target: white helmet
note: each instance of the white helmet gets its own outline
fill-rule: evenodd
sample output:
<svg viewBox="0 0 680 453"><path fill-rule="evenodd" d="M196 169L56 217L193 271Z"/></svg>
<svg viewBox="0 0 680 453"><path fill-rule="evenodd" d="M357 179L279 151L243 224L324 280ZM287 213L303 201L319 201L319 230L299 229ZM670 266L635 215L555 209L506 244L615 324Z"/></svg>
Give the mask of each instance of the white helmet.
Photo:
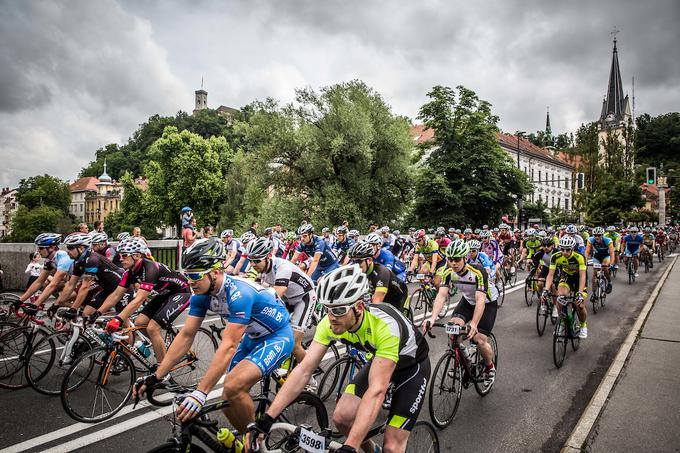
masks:
<svg viewBox="0 0 680 453"><path fill-rule="evenodd" d="M578 232L578 230L576 226L572 224L570 224L566 227L565 232L565 233L570 234L577 234Z"/></svg>
<svg viewBox="0 0 680 453"><path fill-rule="evenodd" d="M138 237L129 237L119 243L117 249L118 253L124 253L128 254L137 253L144 254L147 252L148 248L144 240Z"/></svg>
<svg viewBox="0 0 680 453"><path fill-rule="evenodd" d="M383 239L379 234L375 233L371 233L366 236L365 241L366 242L372 245L377 245L381 246L383 243Z"/></svg>
<svg viewBox="0 0 680 453"><path fill-rule="evenodd" d="M359 264L352 264L341 267L322 277L318 284L317 291L318 301L322 304L330 307L354 304L356 302L369 292L369 285L367 275L361 271Z"/></svg>
<svg viewBox="0 0 680 453"><path fill-rule="evenodd" d="M89 247L92 243L92 238L89 234L85 233L76 232L68 235L64 238L63 245L74 247L75 246L82 246Z"/></svg>
<svg viewBox="0 0 680 453"><path fill-rule="evenodd" d="M255 234L249 231L246 231L240 238L240 242L244 245L245 245L256 238Z"/></svg>
<svg viewBox="0 0 680 453"><path fill-rule="evenodd" d="M254 260L260 260L266 258L271 252L273 248L273 242L268 238L263 236L249 242L246 248L246 253L249 259Z"/></svg>
<svg viewBox="0 0 680 453"><path fill-rule="evenodd" d="M559 239L558 246L561 250L562 248L566 249L573 249L576 245L576 241L573 237L568 235L564 235Z"/></svg>
<svg viewBox="0 0 680 453"><path fill-rule="evenodd" d="M108 235L104 232L98 232L94 231L89 233L92 239L92 244L97 244L101 243L108 242Z"/></svg>

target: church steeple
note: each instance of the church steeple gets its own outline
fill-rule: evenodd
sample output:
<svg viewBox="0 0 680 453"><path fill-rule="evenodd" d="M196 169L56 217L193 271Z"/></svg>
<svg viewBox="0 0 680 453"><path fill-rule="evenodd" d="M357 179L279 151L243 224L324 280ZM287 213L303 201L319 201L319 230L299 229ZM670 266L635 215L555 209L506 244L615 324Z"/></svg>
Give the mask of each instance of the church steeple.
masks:
<svg viewBox="0 0 680 453"><path fill-rule="evenodd" d="M547 107L546 123L546 127L545 131L547 136L551 136L552 134L550 122L549 109L549 107Z"/></svg>
<svg viewBox="0 0 680 453"><path fill-rule="evenodd" d="M601 126L606 127L615 127L625 121L627 115L630 110L628 96L624 96L621 76L618 58L617 41L616 37L617 29L614 32L612 61L607 92L603 101L603 105L600 120Z"/></svg>

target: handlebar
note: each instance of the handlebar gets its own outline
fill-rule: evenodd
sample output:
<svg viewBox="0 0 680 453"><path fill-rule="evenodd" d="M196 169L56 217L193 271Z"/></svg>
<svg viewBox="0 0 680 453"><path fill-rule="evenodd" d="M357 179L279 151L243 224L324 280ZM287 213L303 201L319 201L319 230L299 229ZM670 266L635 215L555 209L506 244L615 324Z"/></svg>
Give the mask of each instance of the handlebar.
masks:
<svg viewBox="0 0 680 453"><path fill-rule="evenodd" d="M448 324L449 325L458 325L451 323L445 323L447 324L437 322L433 324L430 323L430 321L426 321L426 334L431 338L437 338L431 331L432 327L442 327L446 328ZM463 326L459 326L459 334L449 334L454 335L465 336L468 334L469 328L467 324Z"/></svg>
<svg viewBox="0 0 680 453"><path fill-rule="evenodd" d="M281 431L293 436L279 448L275 449L268 449L265 442L258 442L258 438L259 432L255 430L250 430L250 451L262 453L283 453L289 450L284 446L293 440L296 444L295 447L297 447L297 443L302 429L305 429L324 438L325 442L324 451L335 451L341 448L342 444L336 441L330 439L330 431L326 430L319 433L315 432L309 427L305 425L298 426L287 423L277 422L271 426L270 432Z"/></svg>

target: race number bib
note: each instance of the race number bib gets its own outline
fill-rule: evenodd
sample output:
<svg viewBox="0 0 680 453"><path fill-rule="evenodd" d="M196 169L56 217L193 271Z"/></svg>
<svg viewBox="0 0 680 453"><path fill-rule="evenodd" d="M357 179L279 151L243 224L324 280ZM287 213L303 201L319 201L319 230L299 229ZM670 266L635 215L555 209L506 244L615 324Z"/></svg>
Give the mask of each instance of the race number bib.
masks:
<svg viewBox="0 0 680 453"><path fill-rule="evenodd" d="M449 323L447 324L446 325L446 333L450 335L456 335L460 334L460 326L456 324L453 324Z"/></svg>
<svg viewBox="0 0 680 453"><path fill-rule="evenodd" d="M304 428L301 428L299 440L299 447L308 452L313 453L325 453L325 438L311 431Z"/></svg>

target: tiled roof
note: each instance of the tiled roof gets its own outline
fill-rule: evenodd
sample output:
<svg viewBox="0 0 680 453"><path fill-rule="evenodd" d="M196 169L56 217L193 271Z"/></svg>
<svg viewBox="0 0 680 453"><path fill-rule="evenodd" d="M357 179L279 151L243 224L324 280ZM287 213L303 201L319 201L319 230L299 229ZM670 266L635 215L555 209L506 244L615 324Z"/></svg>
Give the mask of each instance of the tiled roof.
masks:
<svg viewBox="0 0 680 453"><path fill-rule="evenodd" d="M425 127L425 126L421 124L412 126L410 131L412 136L418 145L419 144L426 143L434 138L434 130Z"/></svg>
<svg viewBox="0 0 680 453"><path fill-rule="evenodd" d="M644 183L639 186L642 188L643 192L647 197L650 200L650 196L655 199L658 198L659 191L658 186L654 185L650 185L646 183ZM665 188L665 189L667 200L670 192L670 188Z"/></svg>
<svg viewBox="0 0 680 453"><path fill-rule="evenodd" d="M97 191L97 187L96 185L100 181L95 177L84 177L77 180L69 186L70 192L89 191Z"/></svg>

